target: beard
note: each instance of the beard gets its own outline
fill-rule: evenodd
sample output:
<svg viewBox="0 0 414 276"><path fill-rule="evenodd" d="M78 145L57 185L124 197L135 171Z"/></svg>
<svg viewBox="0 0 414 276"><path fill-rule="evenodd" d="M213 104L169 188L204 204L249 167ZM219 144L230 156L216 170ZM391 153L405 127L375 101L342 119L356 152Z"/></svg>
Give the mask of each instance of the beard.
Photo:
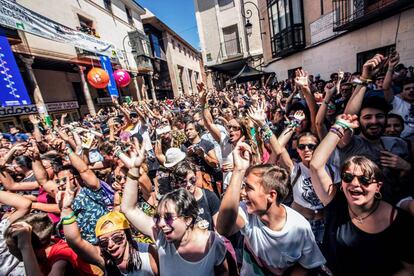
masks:
<svg viewBox="0 0 414 276"><path fill-rule="evenodd" d="M385 130L385 125L383 125L378 123L376 124L368 124L365 126L361 127L361 132L364 136L365 137L370 140L376 140L378 139L384 134ZM377 127L380 129L374 134L370 133L369 128L371 127Z"/></svg>

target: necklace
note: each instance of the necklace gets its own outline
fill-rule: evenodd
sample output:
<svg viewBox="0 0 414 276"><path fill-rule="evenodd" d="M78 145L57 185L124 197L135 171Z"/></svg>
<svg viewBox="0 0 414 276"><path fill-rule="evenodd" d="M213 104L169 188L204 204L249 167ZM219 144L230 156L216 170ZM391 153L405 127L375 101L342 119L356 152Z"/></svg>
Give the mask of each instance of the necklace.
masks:
<svg viewBox="0 0 414 276"><path fill-rule="evenodd" d="M363 220L364 220L373 214L377 209L379 205L379 201L378 200L375 204L375 207L365 216L364 217L360 217L348 206L349 211L350 211L356 220L359 224L363 224Z"/></svg>

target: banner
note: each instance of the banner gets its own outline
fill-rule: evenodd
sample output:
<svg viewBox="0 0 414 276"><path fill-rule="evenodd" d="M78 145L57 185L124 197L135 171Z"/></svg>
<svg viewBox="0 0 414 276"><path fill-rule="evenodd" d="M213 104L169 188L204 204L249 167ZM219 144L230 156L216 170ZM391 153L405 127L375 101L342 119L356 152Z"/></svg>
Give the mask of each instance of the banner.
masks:
<svg viewBox="0 0 414 276"><path fill-rule="evenodd" d="M110 81L109 82L107 88L109 93L111 97L114 96L119 97L119 95L114 77L113 78L113 73L111 61L110 61L109 57L105 56L100 56L100 62L101 64L103 69L108 73Z"/></svg>
<svg viewBox="0 0 414 276"><path fill-rule="evenodd" d="M48 39L67 44L95 53L112 57L116 57L116 52L114 46L95 37L76 30L72 29L53 21L22 6L13 1L7 0L0 0L0 24L10 28L19 30Z"/></svg>
<svg viewBox="0 0 414 276"><path fill-rule="evenodd" d="M21 75L12 52L8 41L6 37L0 35L0 98L1 106L10 106L27 105L31 104L31 101L27 91Z"/></svg>
<svg viewBox="0 0 414 276"><path fill-rule="evenodd" d="M33 104L34 105L14 106L4 107L0 107L0 117L6 117L22 115L39 113L37 107ZM60 111L65 110L75 109L79 108L78 102L76 101L71 101L67 102L45 103L48 112Z"/></svg>

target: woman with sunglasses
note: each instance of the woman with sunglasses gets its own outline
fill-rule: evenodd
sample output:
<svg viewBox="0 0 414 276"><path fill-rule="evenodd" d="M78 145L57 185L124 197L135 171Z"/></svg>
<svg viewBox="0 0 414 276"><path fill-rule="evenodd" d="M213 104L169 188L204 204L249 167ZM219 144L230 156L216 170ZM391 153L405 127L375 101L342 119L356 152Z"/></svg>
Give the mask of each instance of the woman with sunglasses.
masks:
<svg viewBox="0 0 414 276"><path fill-rule="evenodd" d="M402 210L393 206L382 200L381 189L383 177L383 173L374 162L363 156L351 156L342 166L342 181L337 184L333 182L324 168L330 156L341 141L348 139L352 130L358 126L357 115L343 115L339 116L327 135L316 149L312 160L310 164L312 181L316 193L325 207L326 228L323 243L323 250L328 262L328 266L335 275L414 275L414 256L413 252L414 242L414 219Z"/></svg>
<svg viewBox="0 0 414 276"><path fill-rule="evenodd" d="M199 228L204 228L209 230L214 231L217 220L218 213L220 205L220 200L217 195L213 192L207 189L201 188L197 186L197 175L196 177L197 170L196 166L192 163L188 161L180 162L174 172L176 183L175 188L184 188L194 196L197 202L198 208L199 208L198 212L199 220L197 224Z"/></svg>
<svg viewBox="0 0 414 276"><path fill-rule="evenodd" d="M122 201L121 208L130 222L140 231L155 240L158 248L161 275L228 275L227 262L225 259L226 252L226 248L222 239L214 232L196 227L196 220L198 216L198 208L196 200L188 191L182 188L165 194L159 203L156 214L152 217L148 216L136 206L138 189L137 181L139 177L139 167L144 159L142 149L134 163L134 167L129 170L127 181L125 185Z"/></svg>
<svg viewBox="0 0 414 276"><path fill-rule="evenodd" d="M71 207L74 200L76 188L68 183L65 192L59 192L57 199L62 207L62 221L64 234L68 244L75 252L80 257L85 261L102 269L106 275L140 275L145 276L158 275L158 257L155 249L149 244L138 243L134 241L129 223L122 213L115 211L110 212L100 217L97 222L95 228L95 233L98 241L97 246L90 243L86 240L82 239L79 226L76 221L76 217Z"/></svg>
<svg viewBox="0 0 414 276"><path fill-rule="evenodd" d="M291 207L305 217L310 222L312 230L318 243L322 242L324 230L324 225L323 206L314 191L310 177L309 165L313 156L313 152L318 143L317 137L311 133L305 132L298 136L296 149L301 161L297 162L293 161L284 147L283 147L278 139L269 139L269 142L275 155L279 158L280 166L284 168L290 172L293 201ZM262 129L262 135L265 136L268 128L265 121L266 117L263 106L256 108L251 108L249 115L251 119L258 127ZM303 112L301 111L295 113L292 123L282 132L280 140L289 140L296 128L305 117ZM335 173L333 167L329 165L324 168L329 172L330 177L337 177L339 181L339 175Z"/></svg>

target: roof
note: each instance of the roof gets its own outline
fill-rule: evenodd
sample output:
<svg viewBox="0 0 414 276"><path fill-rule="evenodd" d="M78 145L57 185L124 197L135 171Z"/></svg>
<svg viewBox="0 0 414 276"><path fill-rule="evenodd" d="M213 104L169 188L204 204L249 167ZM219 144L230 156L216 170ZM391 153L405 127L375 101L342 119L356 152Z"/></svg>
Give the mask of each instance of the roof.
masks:
<svg viewBox="0 0 414 276"><path fill-rule="evenodd" d="M142 15L141 14L142 23L145 24L149 24L162 31L165 31L171 34L180 41L193 51L201 56L201 52L193 47L192 45L185 40L173 30L165 23L157 17L150 11L146 8L145 9L146 13Z"/></svg>

